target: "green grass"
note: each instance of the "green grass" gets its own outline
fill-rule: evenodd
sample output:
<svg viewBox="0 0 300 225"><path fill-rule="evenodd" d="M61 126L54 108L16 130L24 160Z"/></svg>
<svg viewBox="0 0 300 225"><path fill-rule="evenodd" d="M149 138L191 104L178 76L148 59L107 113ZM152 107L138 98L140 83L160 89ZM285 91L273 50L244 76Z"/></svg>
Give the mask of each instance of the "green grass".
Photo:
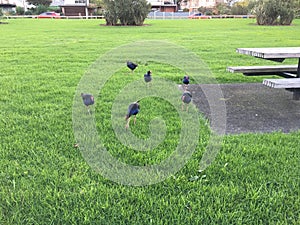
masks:
<svg viewBox="0 0 300 225"><path fill-rule="evenodd" d="M199 144L186 165L179 171L162 182L153 185L137 187L121 185L113 182L93 170L82 156L80 149L73 147L76 142L73 131L72 116L72 106L78 83L91 64L109 51L123 45L142 40L153 40L166 41L182 46L200 57L220 83L249 82L261 82L261 77L245 77L240 74L231 74L226 72L226 66L253 65L265 65L266 61L236 54L235 47L260 47L299 46L300 20L295 20L292 26L281 27L277 26L268 27L255 25L255 20L249 19L203 20L146 20L147 27L104 27L104 20L44 20L16 19L0 25L0 138L0 201L1 205L0 224L299 224L300 217L299 182L299 132L284 133L231 135L224 137L222 147L216 158L206 170L199 172L199 164L208 142L210 132L205 120L200 116L200 125ZM129 75L125 67L117 71L105 85L100 94L109 98L99 98L95 109L97 129L109 152L121 161L134 165L150 165L160 162L171 154L178 141L181 125L178 114L163 100L155 101L151 98L142 99L143 113L139 115L137 124L131 131L140 138L145 139L149 136L149 121L161 114L167 126L167 135L163 143L152 151L138 152L119 143L114 134L111 124L110 109L114 98L126 83L137 80L151 64L154 74L179 83L184 71L173 66L154 62L143 62L134 75ZM294 59L283 63L297 63Z"/></svg>

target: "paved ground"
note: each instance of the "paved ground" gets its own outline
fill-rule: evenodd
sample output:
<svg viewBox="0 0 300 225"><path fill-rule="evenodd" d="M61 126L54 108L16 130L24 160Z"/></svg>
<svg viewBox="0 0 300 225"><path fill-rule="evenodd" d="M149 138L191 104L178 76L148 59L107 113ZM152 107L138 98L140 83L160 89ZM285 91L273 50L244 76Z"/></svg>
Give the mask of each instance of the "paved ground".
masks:
<svg viewBox="0 0 300 225"><path fill-rule="evenodd" d="M255 132L253 133L280 131L287 133L288 132L295 131L300 129L300 101L292 100L292 92L287 91L284 89L277 89L269 88L259 83L249 83L243 84L223 84L217 85L213 84L205 85L190 85L189 89L192 93L193 97L193 101L204 115L211 120L212 115L211 111L217 111L221 113L222 117L226 116L226 134L233 134ZM220 108L211 109L214 105L225 106Z"/></svg>

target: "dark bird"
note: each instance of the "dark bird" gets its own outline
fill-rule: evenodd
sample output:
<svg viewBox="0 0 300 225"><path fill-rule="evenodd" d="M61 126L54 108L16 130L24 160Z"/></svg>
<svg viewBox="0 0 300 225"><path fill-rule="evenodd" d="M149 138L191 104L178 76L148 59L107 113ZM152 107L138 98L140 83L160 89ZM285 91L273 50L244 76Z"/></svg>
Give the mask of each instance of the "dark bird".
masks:
<svg viewBox="0 0 300 225"><path fill-rule="evenodd" d="M81 96L83 100L84 105L87 107L88 111L89 114L90 112L89 106L94 104L94 99L93 95L89 94L87 94L81 93Z"/></svg>
<svg viewBox="0 0 300 225"><path fill-rule="evenodd" d="M184 110L184 105L186 105L186 111L188 111L188 104L191 102L192 98L192 94L188 91L184 91L184 92L181 97L182 103L182 110Z"/></svg>
<svg viewBox="0 0 300 225"><path fill-rule="evenodd" d="M187 87L188 86L190 81L189 80L189 76L187 75L186 74L183 78L182 82L184 86L185 91Z"/></svg>
<svg viewBox="0 0 300 225"><path fill-rule="evenodd" d="M130 61L127 61L127 67L133 72L138 66L138 65Z"/></svg>
<svg viewBox="0 0 300 225"><path fill-rule="evenodd" d="M130 120L131 116L134 116L134 125L136 122L136 115L139 113L140 109L139 101L137 101L132 103L131 103L128 108L128 111L125 117L125 119L127 122L125 128L128 129L129 127Z"/></svg>
<svg viewBox="0 0 300 225"><path fill-rule="evenodd" d="M149 72L148 70L146 74L144 74L144 81L147 83L151 82L152 78L151 74L153 73L149 70Z"/></svg>

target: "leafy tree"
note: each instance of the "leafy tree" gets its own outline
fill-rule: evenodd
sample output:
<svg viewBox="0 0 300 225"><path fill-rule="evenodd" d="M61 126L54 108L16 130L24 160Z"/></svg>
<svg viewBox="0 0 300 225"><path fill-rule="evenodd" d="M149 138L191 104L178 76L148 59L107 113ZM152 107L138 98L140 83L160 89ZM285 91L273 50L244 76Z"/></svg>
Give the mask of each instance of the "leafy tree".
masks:
<svg viewBox="0 0 300 225"><path fill-rule="evenodd" d="M23 7L18 6L17 5L16 10L17 15L24 15L25 11Z"/></svg>
<svg viewBox="0 0 300 225"><path fill-rule="evenodd" d="M25 15L33 15L34 14L33 10L30 9L30 10L25 11Z"/></svg>
<svg viewBox="0 0 300 225"><path fill-rule="evenodd" d="M223 13L223 15L226 14L230 14L230 6L228 4L222 3L218 3L215 8L216 12L216 14L222 15Z"/></svg>
<svg viewBox="0 0 300 225"><path fill-rule="evenodd" d="M105 14L106 25L117 25L118 19L118 17L116 3L114 0L104 0L104 4L106 9Z"/></svg>
<svg viewBox="0 0 300 225"><path fill-rule="evenodd" d="M35 14L40 14L44 12L48 11L48 7L44 5L38 5L34 10Z"/></svg>
<svg viewBox="0 0 300 225"><path fill-rule="evenodd" d="M145 0L104 0L105 14L106 24L109 25L117 25L118 21L122 25L142 25L148 14L151 8L151 5Z"/></svg>
<svg viewBox="0 0 300 225"><path fill-rule="evenodd" d="M1 7L0 9L0 24L3 24L2 20L1 22L3 16L3 12Z"/></svg>
<svg viewBox="0 0 300 225"><path fill-rule="evenodd" d="M296 0L295 3L295 15L299 17L300 15L300 0Z"/></svg>
<svg viewBox="0 0 300 225"><path fill-rule="evenodd" d="M292 22L295 16L295 14L296 0L256 0L254 6L253 10L256 17L258 26L259 25L290 25Z"/></svg>
<svg viewBox="0 0 300 225"><path fill-rule="evenodd" d="M247 15L249 11L248 7L249 3L249 1L247 0L243 0L245 1L241 1L233 3L232 7L231 8L231 14L236 15Z"/></svg>
<svg viewBox="0 0 300 225"><path fill-rule="evenodd" d="M294 8L295 2L293 1L286 0L284 1L280 1L281 5L280 4L279 15L279 24L282 25L290 25L292 22L295 16L295 6Z"/></svg>
<svg viewBox="0 0 300 225"><path fill-rule="evenodd" d="M92 5L96 7L96 11L93 13L96 15L103 15L103 11L104 5L103 0L90 0L90 5Z"/></svg>
<svg viewBox="0 0 300 225"><path fill-rule="evenodd" d="M205 14L206 10L206 9L207 8L202 6L198 8L198 12L199 12L203 14Z"/></svg>
<svg viewBox="0 0 300 225"><path fill-rule="evenodd" d="M90 3L94 4L99 7L102 7L103 5L103 0L90 0Z"/></svg>

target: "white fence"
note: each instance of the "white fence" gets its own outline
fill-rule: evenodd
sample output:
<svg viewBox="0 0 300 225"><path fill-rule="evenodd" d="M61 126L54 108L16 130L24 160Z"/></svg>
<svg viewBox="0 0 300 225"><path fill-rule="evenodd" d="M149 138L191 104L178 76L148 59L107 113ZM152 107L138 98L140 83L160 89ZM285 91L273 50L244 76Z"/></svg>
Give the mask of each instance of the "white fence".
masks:
<svg viewBox="0 0 300 225"><path fill-rule="evenodd" d="M104 19L104 16L60 16L59 20L60 19ZM27 18L31 18L38 19L38 15L28 15L12 16L7 16L5 15L1 17L4 19L10 19ZM57 19L55 18L54 18L52 19Z"/></svg>
<svg viewBox="0 0 300 225"><path fill-rule="evenodd" d="M147 18L150 19L187 19L189 15L191 15L194 13L174 12L176 13L170 12L150 12ZM209 17L212 19L217 19L236 18L255 18L255 16L253 15L213 15ZM104 16L61 16L60 19L104 19ZM37 15L31 15L11 16L5 16L5 15L1 17L4 19L8 19L27 18L33 18L37 19Z"/></svg>
<svg viewBox="0 0 300 225"><path fill-rule="evenodd" d="M148 19L186 19L191 15L195 13L190 12L150 12L148 16ZM217 19L232 18L255 18L255 16L253 15L212 15L208 18L214 19L219 18ZM203 17L203 18L207 18L207 17Z"/></svg>

